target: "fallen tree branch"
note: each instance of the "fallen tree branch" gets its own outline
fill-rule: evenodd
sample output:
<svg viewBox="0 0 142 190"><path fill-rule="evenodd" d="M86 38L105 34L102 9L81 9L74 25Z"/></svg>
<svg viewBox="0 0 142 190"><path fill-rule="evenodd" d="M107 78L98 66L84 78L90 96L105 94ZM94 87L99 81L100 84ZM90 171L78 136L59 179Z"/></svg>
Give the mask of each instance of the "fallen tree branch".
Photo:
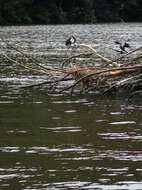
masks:
<svg viewBox="0 0 142 190"><path fill-rule="evenodd" d="M98 53L97 52L96 50L89 45L83 44L79 44L75 46L78 47L85 47L90 49L96 56L100 58L104 61L108 63L113 65L115 67L120 67L120 65L115 61L113 61L105 57Z"/></svg>
<svg viewBox="0 0 142 190"><path fill-rule="evenodd" d="M142 74L138 75L140 76L135 76L127 78L117 82L117 83L113 85L108 89L103 92L103 96L104 95L111 91L112 89L117 88L121 86L122 88L122 85L128 84L128 82L137 78L142 77Z"/></svg>
<svg viewBox="0 0 142 190"><path fill-rule="evenodd" d="M40 61L36 59L38 58L36 58L29 56L26 54L21 50L13 45L13 46L10 44L5 40L1 37L0 36L0 40L4 42L5 43L7 47L7 48L15 50L27 58L31 61L35 63L33 64L44 70L44 71L55 70L52 68L53 69L49 68L48 68L44 66L42 65L46 63L42 63L38 64L40 63L36 63ZM5 50L6 48L6 47L4 48Z"/></svg>
<svg viewBox="0 0 142 190"><path fill-rule="evenodd" d="M122 55L113 61L115 62L125 57L127 57L137 51L141 50L142 48L142 46L139 47L127 53Z"/></svg>
<svg viewBox="0 0 142 190"><path fill-rule="evenodd" d="M10 61L16 64L17 65L21 66L28 70L38 73L42 73L50 75L49 74L51 73L48 72L47 74L47 71L40 70L34 69L24 65L25 64L22 64L19 62L11 58L6 54L3 53L3 57L4 56Z"/></svg>
<svg viewBox="0 0 142 190"><path fill-rule="evenodd" d="M142 70L142 65L140 65L138 66L125 67L117 68L108 69L96 72L94 72L90 74L88 74L79 79L72 85L66 88L65 88L59 92L62 93L64 91L71 89L69 88L74 88L78 83L85 79L94 75L98 75L104 73L114 71L124 70L129 69L134 69L141 68Z"/></svg>
<svg viewBox="0 0 142 190"><path fill-rule="evenodd" d="M38 61L36 58L32 57L29 56L24 53L19 49L15 47L8 44L8 46L9 46L13 49L20 53L30 60L35 62L33 63L38 66L45 71L52 70L50 67L50 69L45 67L42 65L40 65L44 63L37 64L39 63L37 63Z"/></svg>

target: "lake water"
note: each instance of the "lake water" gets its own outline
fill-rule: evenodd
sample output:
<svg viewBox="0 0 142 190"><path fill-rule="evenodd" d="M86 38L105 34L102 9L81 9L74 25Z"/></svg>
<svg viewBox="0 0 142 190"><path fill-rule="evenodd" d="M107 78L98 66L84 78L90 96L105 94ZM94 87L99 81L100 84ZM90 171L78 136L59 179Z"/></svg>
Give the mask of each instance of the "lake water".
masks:
<svg viewBox="0 0 142 190"><path fill-rule="evenodd" d="M127 96L107 97L90 94L75 94L71 97L69 93L61 94L56 93L49 94L46 87L23 89L13 88L18 85L29 84L36 81L43 81L47 76L34 76L31 74L26 75L23 70L14 70L9 67L4 70L10 63L6 61L1 61L0 96L0 189L5 190L17 190L21 189L26 190L46 190L71 189L106 190L142 190L142 110L141 99L136 98L129 102ZM124 24L73 25L39 26L22 26L2 27L1 37L11 44L21 47L26 54L36 56L42 60L47 60L47 64L52 64L59 65L62 61L62 57L68 57L73 51L66 48L64 44L66 38L72 34L76 36L79 43L84 43L91 44L94 48L99 44L106 44L106 47L112 47L115 40L129 37L132 49L140 46L142 39L142 23ZM12 51L8 53L14 56L20 56L15 52ZM2 47L6 44L2 42L0 44ZM105 51L103 47L100 51Z"/></svg>

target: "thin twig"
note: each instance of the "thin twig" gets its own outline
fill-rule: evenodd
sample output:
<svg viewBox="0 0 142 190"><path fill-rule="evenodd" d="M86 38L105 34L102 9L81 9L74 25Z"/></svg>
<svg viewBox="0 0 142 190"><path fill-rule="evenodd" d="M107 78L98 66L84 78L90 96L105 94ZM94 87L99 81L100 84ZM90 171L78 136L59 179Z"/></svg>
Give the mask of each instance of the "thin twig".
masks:
<svg viewBox="0 0 142 190"><path fill-rule="evenodd" d="M63 67L66 62L74 58L76 58L82 56L89 56L93 54L94 53L80 53L82 54L74 55L64 60L64 62L63 62L61 67Z"/></svg>
<svg viewBox="0 0 142 190"><path fill-rule="evenodd" d="M32 57L29 56L24 53L19 49L13 46L9 45L7 46L9 46L13 49L20 53L29 59L29 60L34 61L34 64L38 66L45 71L50 70L52 69L47 68L40 64L44 64L42 63L38 64L37 62L38 60L36 58Z"/></svg>
<svg viewBox="0 0 142 190"><path fill-rule="evenodd" d="M140 91L135 91L137 92L132 93L132 95L128 97L128 101L130 101L131 98L138 94L142 94L142 90L138 90Z"/></svg>

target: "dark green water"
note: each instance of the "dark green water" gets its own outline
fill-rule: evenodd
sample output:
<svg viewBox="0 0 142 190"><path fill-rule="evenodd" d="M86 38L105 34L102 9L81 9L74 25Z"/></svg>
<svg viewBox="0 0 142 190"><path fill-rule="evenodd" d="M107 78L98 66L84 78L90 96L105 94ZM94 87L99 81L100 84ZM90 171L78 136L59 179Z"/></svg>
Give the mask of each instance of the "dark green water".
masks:
<svg viewBox="0 0 142 190"><path fill-rule="evenodd" d="M8 73L2 73L0 92L0 189L4 190L35 189L47 190L64 189L82 189L105 190L142 190L142 108L140 100L135 99L132 104L124 97L100 97L93 95L74 95L71 98L69 94L60 94L54 93L49 95L46 88L25 89L17 90L9 87L20 80L20 84L26 81L34 80L31 75L30 79L23 75L21 80L21 78L6 77ZM70 33L73 32L81 38L86 40L83 29L87 35L87 26L88 28L88 40L94 36L96 26L92 25L83 26L82 24L77 26L55 26L9 27L3 28L9 35L10 40L16 40L24 46L27 51L29 41L36 44L40 40L42 41L48 33L52 32L52 36L57 36L54 40L51 37L51 45L55 47L49 52L50 56L57 52L60 56L60 52L64 47L63 43L64 39L61 33L63 28L66 36ZM123 35L130 28L130 35L134 37L133 30L136 35L132 42L133 46L137 44L141 36L142 25L139 24L121 25ZM96 33L99 37L105 34L113 36L120 34L119 25L98 25ZM46 44L42 43L31 52L38 53L42 56L42 52L48 58L49 55L45 53ZM39 35L36 36L37 40L33 36L29 36L31 32L45 35L44 37ZM101 28L103 33L97 33ZM23 42L19 41L25 35ZM39 53L40 46L44 47ZM106 27L106 32L102 29ZM94 31L91 36L90 31ZM78 28L77 32L74 28ZM53 57L49 58L53 61Z"/></svg>

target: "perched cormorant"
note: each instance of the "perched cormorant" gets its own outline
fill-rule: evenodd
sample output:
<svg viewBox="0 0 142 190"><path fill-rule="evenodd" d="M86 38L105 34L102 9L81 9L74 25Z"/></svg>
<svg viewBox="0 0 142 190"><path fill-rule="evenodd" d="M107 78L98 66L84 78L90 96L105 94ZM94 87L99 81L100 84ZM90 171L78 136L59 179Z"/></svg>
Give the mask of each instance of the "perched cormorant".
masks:
<svg viewBox="0 0 142 190"><path fill-rule="evenodd" d="M76 40L77 39L73 36L72 36L66 40L65 45L68 46L72 46L70 45L75 44Z"/></svg>
<svg viewBox="0 0 142 190"><path fill-rule="evenodd" d="M128 53L126 50L126 48L130 48L130 47L129 43L125 42L126 43L120 43L119 41L115 41L115 44L119 44L120 48L123 54L124 53Z"/></svg>

